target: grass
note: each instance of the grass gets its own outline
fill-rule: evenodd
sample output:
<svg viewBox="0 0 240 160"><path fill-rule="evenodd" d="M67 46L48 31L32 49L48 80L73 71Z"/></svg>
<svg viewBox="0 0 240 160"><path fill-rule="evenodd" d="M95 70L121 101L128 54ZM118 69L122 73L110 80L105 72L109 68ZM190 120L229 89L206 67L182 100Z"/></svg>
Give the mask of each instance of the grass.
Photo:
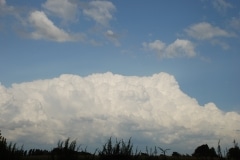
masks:
<svg viewBox="0 0 240 160"><path fill-rule="evenodd" d="M113 141L110 137L102 147L102 149L97 149L93 154L86 151L86 149L80 151L80 146L77 146L76 140L70 141L70 138L68 138L64 141L58 141L56 148L52 149L51 151L35 149L32 149L27 152L27 151L23 149L23 146L19 148L17 147L16 143L8 143L6 139L2 136L0 130L0 160L224 160L240 160L240 150L236 141L234 139L234 143L233 147L228 150L226 155L224 157L222 154L219 140L217 148L217 154L214 148L209 148L205 145L200 146L195 149L194 156L186 155L182 155L176 152L173 152L172 156L167 156L165 153L171 149L164 149L160 147L154 147L154 149L146 147L146 153L137 150L133 151L133 143L131 142L131 138L127 141L121 140L117 140ZM211 149L211 153L215 152L214 156L209 156L204 153L209 152ZM203 150L203 148L207 148L209 150ZM199 151L202 151L197 154L195 154Z"/></svg>

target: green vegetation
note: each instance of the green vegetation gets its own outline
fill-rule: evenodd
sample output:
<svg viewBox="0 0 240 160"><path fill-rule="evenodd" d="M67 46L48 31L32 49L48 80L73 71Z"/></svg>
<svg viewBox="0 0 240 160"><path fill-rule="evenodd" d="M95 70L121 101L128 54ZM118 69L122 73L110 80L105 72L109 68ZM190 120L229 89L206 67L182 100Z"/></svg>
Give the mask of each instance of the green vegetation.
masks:
<svg viewBox="0 0 240 160"><path fill-rule="evenodd" d="M154 147L154 149L150 148L150 152L147 146L146 149L146 153L137 150L133 151L133 145L130 138L126 143L124 140L115 140L114 144L111 138L104 144L100 150L97 149L93 154L86 151L86 149L80 151L80 146L77 146L76 140L70 141L70 138L68 138L64 141L58 141L57 147L50 151L37 149L31 149L28 151L24 150L23 147L19 148L16 147L16 143L8 143L6 139L2 136L0 130L0 160L240 160L240 149L237 142L234 139L233 143L233 147L226 151L226 155L223 155L221 150L220 141L218 142L217 153L213 147L209 148L207 144L202 145L197 147L192 155L182 155L177 152L172 152L172 156L167 156L165 153L171 149L164 149L160 147Z"/></svg>

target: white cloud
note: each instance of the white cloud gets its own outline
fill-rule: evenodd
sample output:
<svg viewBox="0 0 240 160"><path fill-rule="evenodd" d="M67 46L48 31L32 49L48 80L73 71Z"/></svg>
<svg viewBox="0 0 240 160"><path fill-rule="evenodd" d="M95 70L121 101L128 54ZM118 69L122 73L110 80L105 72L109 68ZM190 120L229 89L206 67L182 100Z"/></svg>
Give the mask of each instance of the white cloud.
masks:
<svg viewBox="0 0 240 160"><path fill-rule="evenodd" d="M192 42L188 40L178 39L177 38L174 42L168 45L167 45L163 42L159 40L154 40L156 41L148 43L144 42L143 45L143 47L147 50L153 51L157 53L160 57L161 58L168 58L185 57L192 57L196 56L195 48Z"/></svg>
<svg viewBox="0 0 240 160"><path fill-rule="evenodd" d="M212 25L206 22L200 22L202 23L198 23L191 26L186 29L185 28L185 32L189 35L188 36L195 38L193 39L202 40L206 40L211 43L211 44L220 46L223 49L227 50L229 47L228 43L224 41L223 37L224 38L236 37L236 34L232 32L229 32L216 26L212 26Z"/></svg>
<svg viewBox="0 0 240 160"><path fill-rule="evenodd" d="M221 48L226 50L229 49L229 45L226 43L222 41L216 39L212 39L214 40L211 40L211 44L220 46Z"/></svg>
<svg viewBox="0 0 240 160"><path fill-rule="evenodd" d="M0 12L1 16L6 14L6 15L10 14L8 15L15 15L16 13L15 12L17 11L15 11L13 6L11 6L7 5L6 0L0 0Z"/></svg>
<svg viewBox="0 0 240 160"><path fill-rule="evenodd" d="M104 26L107 26L110 20L113 18L112 13L112 12L116 10L116 9L112 2L106 1L93 1L89 2L89 7L84 9L83 12L83 13L91 18L98 23Z"/></svg>
<svg viewBox="0 0 240 160"><path fill-rule="evenodd" d="M163 52L165 50L166 46L166 44L159 40L154 40L156 41L148 43L144 42L143 44L144 48L158 52Z"/></svg>
<svg viewBox="0 0 240 160"><path fill-rule="evenodd" d="M6 1L4 0L0 0L0 6L2 6L6 5Z"/></svg>
<svg viewBox="0 0 240 160"><path fill-rule="evenodd" d="M31 12L29 18L30 25L33 26L34 30L31 34L31 38L36 39L44 39L61 42L68 41L72 41L74 40L73 37L62 29L61 29L54 25L54 23L49 19L48 18L44 12L40 11L33 11L35 12Z"/></svg>
<svg viewBox="0 0 240 160"><path fill-rule="evenodd" d="M192 57L196 56L195 50L194 49L194 45L188 40L184 40L178 39L175 41L166 48L166 51L169 57L174 57L183 56Z"/></svg>
<svg viewBox="0 0 240 160"><path fill-rule="evenodd" d="M121 45L119 41L119 35L115 33L111 30L107 30L105 33L105 37L110 41L116 46L120 46Z"/></svg>
<svg viewBox="0 0 240 160"><path fill-rule="evenodd" d="M115 75L111 73L96 74L85 77L73 75L62 75L57 78L37 81L19 84L13 84L11 88L6 88L0 84L0 127L4 136L11 141L24 143L25 148L30 145L37 147L37 144L56 144L59 139L70 137L79 139L81 144L85 144L94 148L100 147L110 136L121 138L127 138L132 137L135 145L146 147L146 143L154 145L169 145L174 150L192 153L194 148L201 144L206 143L215 147L218 139L221 139L222 146L231 143L234 138L238 141L239 135L235 130L239 130L240 114L233 112L224 112L218 109L216 105L211 102L201 107L196 100L183 93L174 77L166 73L161 73L146 77L142 77Z"/></svg>
<svg viewBox="0 0 240 160"><path fill-rule="evenodd" d="M227 9L232 8L234 7L229 3L224 0L213 0L212 3L214 8L218 10L220 12L225 12Z"/></svg>
<svg viewBox="0 0 240 160"><path fill-rule="evenodd" d="M67 0L47 0L42 6L48 11L55 16L56 16L62 19L67 22L68 21L75 21L77 20L78 8L77 4L71 3L71 1Z"/></svg>
<svg viewBox="0 0 240 160"><path fill-rule="evenodd" d="M34 39L43 39L48 40L61 42L68 41L72 41L76 39L80 39L80 36L72 36L66 32L62 29L58 28L47 16L44 11L33 11L27 14L29 16L25 17L26 13L27 10L22 11L17 7L15 8L12 6L7 5L5 0L1 0L0 3L0 14L12 15L15 19L14 20L18 21L15 23L19 23L23 26L21 27L31 28L33 32L27 33L26 32L27 28L23 30L22 28L18 29L20 35L27 36Z"/></svg>
<svg viewBox="0 0 240 160"><path fill-rule="evenodd" d="M119 35L112 31L114 34L109 34L110 29L105 33L105 27L109 27L109 22L113 17L113 13L116 9L112 2L106 1L99 1L81 2L69 0L47 0L41 4L43 10L36 10L32 8L26 8L23 10L18 6L13 7L8 5L6 0L0 0L0 14L3 16L12 16L15 18L10 18L10 20L14 19L15 29L19 34L21 36L38 40L40 39L44 40L48 40L58 42L80 41L94 45L100 45L104 44L103 39L109 41L116 46L120 46ZM82 16L83 15L93 20L97 23L101 25L101 27L97 26L92 26L84 25L81 29L85 28L88 31L81 32L77 29L80 29L74 25L80 25L76 23L72 26L71 24L78 21L81 12L83 12ZM0 22L0 29L3 30L7 24L7 23L12 24L12 22Z"/></svg>
<svg viewBox="0 0 240 160"><path fill-rule="evenodd" d="M189 36L190 36L197 39L202 40L206 40L211 39L217 37L231 37L236 36L232 33L230 33L218 27L213 26L210 24L206 22L200 22L202 23L195 24L191 26L187 29L185 30Z"/></svg>
<svg viewBox="0 0 240 160"><path fill-rule="evenodd" d="M240 30L240 17L236 18L238 17L233 17L230 22L230 25L235 29L238 31Z"/></svg>

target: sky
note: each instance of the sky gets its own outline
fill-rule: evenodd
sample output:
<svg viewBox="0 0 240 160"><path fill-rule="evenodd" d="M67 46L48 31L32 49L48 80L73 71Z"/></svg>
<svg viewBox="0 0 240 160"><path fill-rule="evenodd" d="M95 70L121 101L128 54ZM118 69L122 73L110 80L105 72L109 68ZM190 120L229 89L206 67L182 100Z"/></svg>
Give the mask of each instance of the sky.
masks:
<svg viewBox="0 0 240 160"><path fill-rule="evenodd" d="M205 143L217 146L218 139L222 140L223 145L229 145L234 139L239 139L240 105L240 53L240 0L183 0L179 1L169 0L134 0L130 1L114 0L110 1L100 0L38 0L30 1L0 0L0 127L6 138L19 143L24 143L26 147L38 146L47 147L51 146L59 140L70 136L94 147L106 141L107 137L114 136L121 138L133 137L133 141L140 146L147 144L168 146L183 153L193 153L193 148Z"/></svg>

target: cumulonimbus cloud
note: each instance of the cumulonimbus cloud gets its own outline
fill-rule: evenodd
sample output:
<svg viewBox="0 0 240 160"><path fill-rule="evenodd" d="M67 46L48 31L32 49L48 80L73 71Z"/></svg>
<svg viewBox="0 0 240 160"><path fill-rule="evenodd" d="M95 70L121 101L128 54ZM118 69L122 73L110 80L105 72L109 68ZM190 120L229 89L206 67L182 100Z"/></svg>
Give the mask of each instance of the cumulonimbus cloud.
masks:
<svg viewBox="0 0 240 160"><path fill-rule="evenodd" d="M62 75L56 78L16 84L13 84L9 89L0 84L0 127L4 136L10 140L15 142L22 143L26 146L52 145L56 144L59 139L63 139L68 137L77 138L80 142L94 148L101 147L104 141L111 136L122 138L127 138L132 137L135 145L141 146L145 146L150 144L159 146L170 145L171 149L185 152L193 152L193 148L206 142L214 147L220 138L222 145L229 144L234 139L238 140L239 134L236 130L239 130L240 116L237 112L223 112L213 103L209 103L202 106L199 105L196 99L192 98L181 91L177 82L173 76L166 73L155 74L148 77L126 76L118 75L110 73L94 74L86 77L82 77L77 75Z"/></svg>

